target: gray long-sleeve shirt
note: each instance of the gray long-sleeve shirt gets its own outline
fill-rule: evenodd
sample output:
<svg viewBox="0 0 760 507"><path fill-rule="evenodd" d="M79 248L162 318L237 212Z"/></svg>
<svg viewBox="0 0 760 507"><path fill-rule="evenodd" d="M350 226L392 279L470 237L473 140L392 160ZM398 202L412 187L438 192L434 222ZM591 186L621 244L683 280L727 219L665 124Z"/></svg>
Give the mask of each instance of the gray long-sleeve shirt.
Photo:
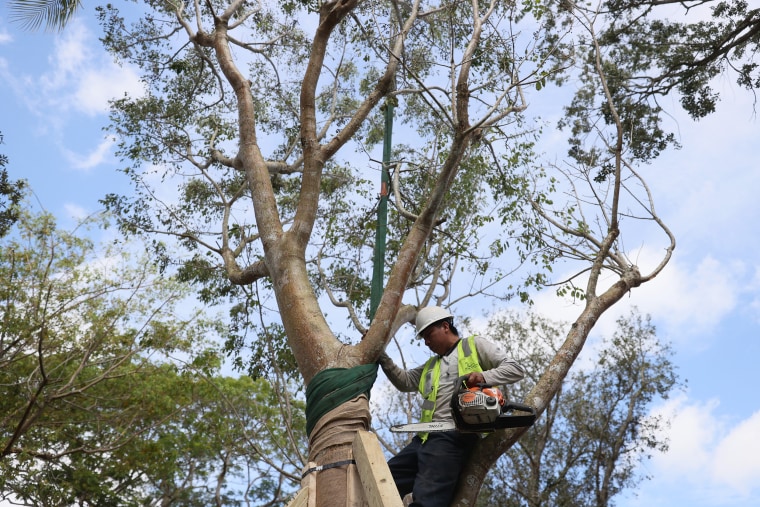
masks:
<svg viewBox="0 0 760 507"><path fill-rule="evenodd" d="M486 383L495 386L514 383L522 379L525 374L524 369L513 360L509 359L503 351L494 344L480 337L475 337L475 344L479 361ZM446 355L440 356L441 362L440 377L436 405L432 421L453 421L449 402L455 391L454 383L459 376L458 371L458 358L457 347L453 347ZM382 354L378 361L390 382L399 390L403 392L412 392L418 390L421 376L426 363L409 370L405 370L397 366L389 356Z"/></svg>

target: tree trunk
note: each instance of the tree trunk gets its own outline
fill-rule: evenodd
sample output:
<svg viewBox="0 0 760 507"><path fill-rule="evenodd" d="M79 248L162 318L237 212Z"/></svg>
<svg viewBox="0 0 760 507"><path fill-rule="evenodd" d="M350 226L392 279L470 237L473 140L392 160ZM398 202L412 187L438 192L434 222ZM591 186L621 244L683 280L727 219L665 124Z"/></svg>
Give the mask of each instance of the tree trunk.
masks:
<svg viewBox="0 0 760 507"><path fill-rule="evenodd" d="M353 460L352 443L358 430L369 430L371 419L368 398L362 395L333 409L322 417L314 428L309 439L309 469L316 465L327 466ZM360 491L357 492L358 477L355 465L344 464L311 473L316 475L316 507L343 506L359 506L364 505Z"/></svg>

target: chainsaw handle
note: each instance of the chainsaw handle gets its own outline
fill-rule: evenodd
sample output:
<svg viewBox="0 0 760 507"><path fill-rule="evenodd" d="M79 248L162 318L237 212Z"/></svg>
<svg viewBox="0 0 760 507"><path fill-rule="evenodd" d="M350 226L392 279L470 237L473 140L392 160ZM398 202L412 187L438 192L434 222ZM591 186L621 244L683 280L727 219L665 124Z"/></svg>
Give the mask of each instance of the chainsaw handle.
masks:
<svg viewBox="0 0 760 507"><path fill-rule="evenodd" d="M510 410L517 410L530 413L535 415L535 408L531 406L524 404L515 402L507 401L503 407L502 411L504 412Z"/></svg>
<svg viewBox="0 0 760 507"><path fill-rule="evenodd" d="M455 387L459 390L470 388L467 384L467 380L470 374L469 374L458 377L455 381ZM485 388L493 387L493 385L488 383L478 383L476 387Z"/></svg>

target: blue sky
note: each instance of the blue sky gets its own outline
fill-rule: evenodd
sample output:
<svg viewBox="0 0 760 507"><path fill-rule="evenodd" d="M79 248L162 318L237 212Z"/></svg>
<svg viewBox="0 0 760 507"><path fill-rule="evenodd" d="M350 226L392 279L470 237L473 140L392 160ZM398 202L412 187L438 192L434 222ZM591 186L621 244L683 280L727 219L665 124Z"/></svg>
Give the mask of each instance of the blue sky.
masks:
<svg viewBox="0 0 760 507"><path fill-rule="evenodd" d="M644 466L652 478L637 489L638 497L628 495L617 502L618 506L720 506L747 507L760 505L760 401L754 376L760 352L760 200L756 195L760 186L759 154L760 128L750 94L725 77L715 84L724 94L718 113L695 124L680 112L676 103L665 104L673 114L670 126L677 131L683 150L667 152L643 173L652 188L659 213L677 236L678 244L672 262L658 278L635 291L600 321L595 332L612 332L615 319L633 305L650 314L661 338L673 342L680 376L688 380L688 389L653 410L671 415L670 452L656 456ZM119 164L113 156L113 140L105 136L108 98L141 90L137 77L130 69L116 67L97 42L98 30L89 5L63 34L25 33L9 23L4 5L0 13L0 129L6 140L0 151L8 155L11 178L27 178L42 207L55 214L64 226L99 209L98 200L110 192L129 192L127 180L115 171ZM553 318L571 321L580 309L545 294L537 298L536 310ZM643 260L656 254L643 245L640 254Z"/></svg>

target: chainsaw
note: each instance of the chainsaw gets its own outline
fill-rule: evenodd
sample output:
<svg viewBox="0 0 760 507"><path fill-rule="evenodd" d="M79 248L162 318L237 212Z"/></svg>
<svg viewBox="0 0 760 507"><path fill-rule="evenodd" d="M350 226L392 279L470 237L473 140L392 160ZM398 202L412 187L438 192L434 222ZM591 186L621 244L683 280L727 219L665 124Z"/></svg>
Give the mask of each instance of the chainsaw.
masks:
<svg viewBox="0 0 760 507"><path fill-rule="evenodd" d="M474 387L467 387L465 382L468 376L460 376L455 382L455 390L452 396L450 404L454 422L425 422L395 425L390 428L390 432L438 432L454 430L471 433L491 432L500 429L531 426L536 420L536 412L533 407L518 403L506 401L500 389L486 384L479 384ZM527 414L514 414L515 410Z"/></svg>

